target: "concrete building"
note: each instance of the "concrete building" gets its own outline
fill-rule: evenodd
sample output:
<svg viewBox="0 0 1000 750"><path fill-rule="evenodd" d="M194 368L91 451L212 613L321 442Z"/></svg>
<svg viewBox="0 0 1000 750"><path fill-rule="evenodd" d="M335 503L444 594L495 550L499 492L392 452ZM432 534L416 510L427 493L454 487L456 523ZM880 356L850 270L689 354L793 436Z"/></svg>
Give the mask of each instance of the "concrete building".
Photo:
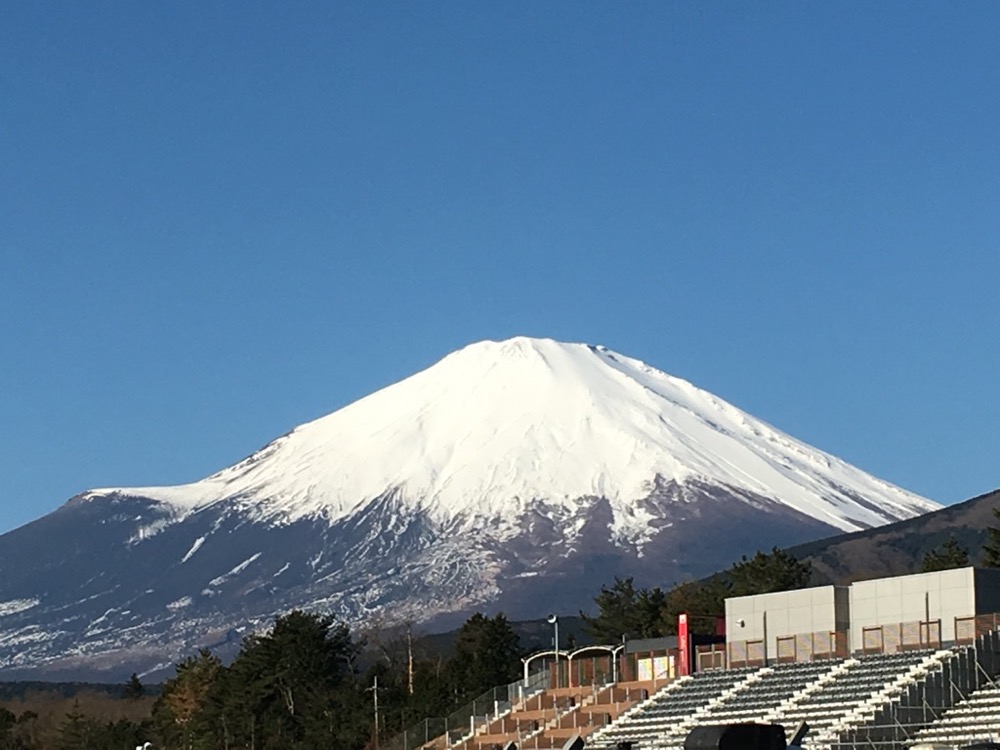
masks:
<svg viewBox="0 0 1000 750"><path fill-rule="evenodd" d="M731 647L730 662L749 663L777 660L798 660L825 655L832 656L846 647L846 634L849 629L849 591L847 587L823 586L797 590L726 599L726 634Z"/></svg>
<svg viewBox="0 0 1000 750"><path fill-rule="evenodd" d="M960 640L976 630L975 617L1000 613L1000 569L967 568L854 582L848 587L826 586L783 592L726 599L726 628L730 664L801 660L853 653L936 647Z"/></svg>
<svg viewBox="0 0 1000 750"><path fill-rule="evenodd" d="M937 643L953 643L956 639L956 623L976 616L1000 612L1000 570L968 567L957 569L856 582L850 585L850 646L853 651L897 650Z"/></svg>

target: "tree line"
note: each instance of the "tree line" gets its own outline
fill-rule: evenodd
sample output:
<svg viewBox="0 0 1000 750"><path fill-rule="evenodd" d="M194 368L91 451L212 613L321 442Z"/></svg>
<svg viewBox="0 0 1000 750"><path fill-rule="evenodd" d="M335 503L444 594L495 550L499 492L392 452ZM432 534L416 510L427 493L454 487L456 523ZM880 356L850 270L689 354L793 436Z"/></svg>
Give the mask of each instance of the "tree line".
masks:
<svg viewBox="0 0 1000 750"><path fill-rule="evenodd" d="M690 632L710 634L714 632L716 618L725 614L725 598L797 589L810 585L813 577L812 566L775 547L770 553L759 551L751 558L744 556L725 571L703 580L679 583L666 591L658 587L646 589L636 587L632 578L616 579L612 585L603 587L596 599L598 615L590 617L581 612L587 631L598 643L617 643L623 638L650 638L676 634L677 621L679 613L688 613ZM919 572L933 572L970 566L970 551L952 536L927 552L922 558ZM981 550L979 566L1000 568L1000 526L986 528L987 535ZM993 509L994 518L1000 523L1000 509Z"/></svg>
<svg viewBox="0 0 1000 750"><path fill-rule="evenodd" d="M330 616L296 610L278 618L270 632L247 636L234 660L228 666L206 649L180 662L155 699L147 697L139 679L133 674L117 702L143 704L142 717L113 717L105 698L75 701L61 718L40 716L38 711L0 709L0 750L130 750L149 741L158 750L313 750L318 747L353 750L376 747L376 732L382 740L429 716L445 716L496 685L510 683L520 676L521 641L502 613L490 618L478 613L467 620L458 632L451 658L411 655L407 634L359 636ZM376 728L374 710L376 677L378 686L379 723Z"/></svg>
<svg viewBox="0 0 1000 750"><path fill-rule="evenodd" d="M922 559L920 572L932 572L957 568L970 566L970 552L968 548L962 545L955 539L954 535L950 535L947 540L928 552ZM1000 526L986 528L986 538L981 547L978 564L982 567L991 568L1000 568ZM995 520L1000 522L1000 508L994 508L992 512Z"/></svg>
<svg viewBox="0 0 1000 750"><path fill-rule="evenodd" d="M382 631L360 636L330 616L296 610L278 618L270 631L246 637L236 658L228 665L206 649L181 661L154 699L147 695L135 674L123 688L120 702L145 707L143 716L111 714L104 703L75 702L60 719L41 717L35 710L0 710L0 750L119 750L149 743L162 750L308 750L319 747L365 750L428 717L444 717L492 688L518 680L526 650L504 615L474 615L459 628L450 657L415 654L406 631L387 636ZM668 591L637 589L631 579L617 580L596 597L597 615L585 618L585 631L597 642L618 642L622 636L641 637L670 632L677 612L720 613L723 596L808 585L811 569L778 549L738 561L725 575L704 583L686 583ZM379 719L375 724L376 682Z"/></svg>
<svg viewBox="0 0 1000 750"><path fill-rule="evenodd" d="M518 635L504 616L472 615L458 631L451 657L414 653L408 632L357 634L330 616L296 610L278 618L269 632L247 636L233 662L227 665L206 649L179 663L156 697L149 696L135 674L121 690L121 699L90 695L77 699L61 713L39 701L22 701L17 712L0 706L0 750L128 750L149 741L159 750L308 750L318 747L349 750L371 750L377 743L426 718L445 716L492 688L518 679L524 650ZM623 638L644 638L675 634L678 613L688 612L692 632L713 632L727 597L797 589L812 584L813 567L776 548L737 560L728 570L704 580L680 583L668 589L636 587L632 578L616 579L595 597L596 615L581 614L586 634L597 643L618 643ZM942 570L970 564L968 551L951 538L924 555L922 571ZM1000 528L989 528L980 564L1000 568ZM378 724L373 710L377 699L379 707Z"/></svg>
<svg viewBox="0 0 1000 750"><path fill-rule="evenodd" d="M712 634L715 630L717 618L725 614L725 598L730 597L774 592L806 587L812 582L813 572L811 564L798 560L783 550L774 547L770 553L759 551L752 557L744 556L725 571L707 579L680 583L667 590L656 587L648 589L635 587L633 578L616 578L613 584L603 587L596 598L597 616L589 616L581 612L587 633L599 643L619 643L623 638L650 638L676 634L678 614L688 613L690 632Z"/></svg>

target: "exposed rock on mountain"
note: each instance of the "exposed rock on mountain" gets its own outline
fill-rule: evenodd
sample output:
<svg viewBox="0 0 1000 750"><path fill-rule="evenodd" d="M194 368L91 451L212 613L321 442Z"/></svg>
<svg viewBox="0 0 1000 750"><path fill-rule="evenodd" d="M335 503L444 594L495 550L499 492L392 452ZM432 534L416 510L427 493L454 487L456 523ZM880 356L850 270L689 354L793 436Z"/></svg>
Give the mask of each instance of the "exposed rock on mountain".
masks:
<svg viewBox="0 0 1000 750"><path fill-rule="evenodd" d="M517 338L469 345L426 370L282 436L245 460L198 482L181 486L91 490L43 518L0 537L0 674L123 675L167 666L200 645L223 649L292 607L323 609L356 623L378 613L385 620L452 623L474 609L504 610L514 618L589 607L600 586L616 575L634 575L640 585L665 584L724 568L742 553L877 526L931 511L938 506L809 447L693 385L602 347Z"/></svg>

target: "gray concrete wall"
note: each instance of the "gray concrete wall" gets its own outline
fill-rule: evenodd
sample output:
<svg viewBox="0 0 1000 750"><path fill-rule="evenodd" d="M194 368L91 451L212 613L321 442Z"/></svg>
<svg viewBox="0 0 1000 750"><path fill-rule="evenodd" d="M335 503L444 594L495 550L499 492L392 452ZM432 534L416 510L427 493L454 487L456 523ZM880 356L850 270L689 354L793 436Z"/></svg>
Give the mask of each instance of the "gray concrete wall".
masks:
<svg viewBox="0 0 1000 750"><path fill-rule="evenodd" d="M946 642L954 640L954 621L956 617L968 617L976 612L976 592L974 568L960 569L855 582L850 587L851 634L849 645L852 651L861 650L863 628L914 622L941 619L941 639Z"/></svg>
<svg viewBox="0 0 1000 750"><path fill-rule="evenodd" d="M1000 613L1000 569L967 568L855 582L849 587L827 586L752 596L730 598L726 600L727 639L731 642L767 640L767 655L770 660L777 655L777 638L810 633L849 632L848 648L852 653L863 649L863 629L883 626L887 647L892 641L907 640L908 645L919 642L921 630L916 623L940 620L942 642L947 643L955 640L955 620L978 614ZM902 633L898 627L890 637L888 629L901 623L912 624Z"/></svg>
<svg viewBox="0 0 1000 750"><path fill-rule="evenodd" d="M762 640L766 637L768 658L773 658L777 652L776 639L785 636L809 633L828 633L839 629L847 631L849 598L846 587L823 586L792 591L732 598L726 599L726 617L727 639L732 642Z"/></svg>

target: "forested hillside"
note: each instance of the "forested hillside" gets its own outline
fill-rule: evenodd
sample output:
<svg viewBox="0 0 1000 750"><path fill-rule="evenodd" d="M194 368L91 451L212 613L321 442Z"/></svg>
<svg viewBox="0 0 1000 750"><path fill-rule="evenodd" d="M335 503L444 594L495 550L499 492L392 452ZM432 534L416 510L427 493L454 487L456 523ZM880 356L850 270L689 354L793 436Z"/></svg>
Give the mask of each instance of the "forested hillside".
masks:
<svg viewBox="0 0 1000 750"><path fill-rule="evenodd" d="M165 750L230 748L310 750L319 747L361 750L425 718L446 716L492 687L516 680L521 675L521 656L552 646L546 622L510 624L504 615L474 615L453 635L414 638L406 629L356 631L328 616L295 610L277 619L269 633L247 637L234 661L228 665L206 649L183 660L153 698L135 675L128 683L111 691L105 686L10 684L0 694L0 750L118 750L149 742ZM691 622L693 632L712 632L728 597L801 588L844 575L852 550L861 566L867 559L878 575L964 566L971 561L1000 567L1000 516L995 509L1000 493L992 493L928 516L804 550L757 552L707 580L681 582L666 588L640 588L630 578L616 579L595 597L595 613L567 619L562 648L571 648L579 642L617 643L623 638L655 637L674 633L679 612L696 613ZM877 566L898 566L891 572Z"/></svg>
<svg viewBox="0 0 1000 750"><path fill-rule="evenodd" d="M993 542L990 530L1000 525L995 511L1000 507L1000 489L963 502L920 516L881 527L839 536L790 548L788 553L808 563L815 569L817 583L848 583L852 581L920 572L924 557L951 540L968 552L970 565L986 563L983 546Z"/></svg>

